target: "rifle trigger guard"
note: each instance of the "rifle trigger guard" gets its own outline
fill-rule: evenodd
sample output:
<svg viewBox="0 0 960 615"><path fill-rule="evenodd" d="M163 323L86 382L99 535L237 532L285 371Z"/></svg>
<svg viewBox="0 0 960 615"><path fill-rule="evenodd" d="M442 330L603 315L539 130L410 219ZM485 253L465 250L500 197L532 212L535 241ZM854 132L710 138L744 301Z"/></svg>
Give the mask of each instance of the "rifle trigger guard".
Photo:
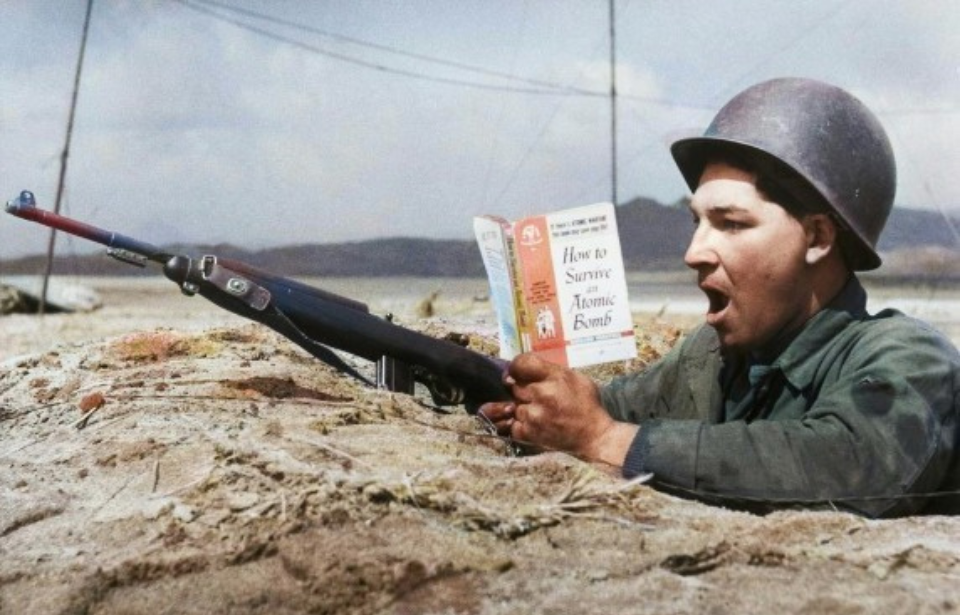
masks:
<svg viewBox="0 0 960 615"><path fill-rule="evenodd" d="M219 265L215 256L208 255L201 258L201 270L203 279L222 291L238 299L251 308L258 311L263 311L268 305L272 297L268 290L224 267Z"/></svg>

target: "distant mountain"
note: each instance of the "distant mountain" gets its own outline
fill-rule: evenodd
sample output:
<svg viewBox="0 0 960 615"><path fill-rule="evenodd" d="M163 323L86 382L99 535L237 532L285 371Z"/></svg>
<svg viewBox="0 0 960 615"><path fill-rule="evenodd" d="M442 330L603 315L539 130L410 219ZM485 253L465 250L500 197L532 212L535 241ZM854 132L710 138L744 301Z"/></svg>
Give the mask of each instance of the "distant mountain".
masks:
<svg viewBox="0 0 960 615"><path fill-rule="evenodd" d="M617 220L621 241L621 248L626 267L630 270L678 269L684 267L682 259L693 230L691 215L684 201L671 206L665 206L654 200L645 198L638 198L617 207Z"/></svg>
<svg viewBox="0 0 960 615"><path fill-rule="evenodd" d="M954 217L947 221L941 213L927 210L901 208L897 207L892 212L878 246L881 251L887 251L925 247L946 247L960 252L960 218Z"/></svg>
<svg viewBox="0 0 960 615"><path fill-rule="evenodd" d="M618 222L625 261L629 269L669 269L681 265L682 259L693 230L691 217L685 200L671 206L665 206L651 199L638 198L618 207ZM880 252L887 252L935 247L946 248L960 253L960 218L951 218L952 228L940 213L924 210L897 207L892 211L879 244Z"/></svg>
<svg viewBox="0 0 960 615"><path fill-rule="evenodd" d="M313 276L405 276L428 277L481 277L485 275L479 252L474 241L454 240L436 240L412 238L389 238L351 243L294 246L269 249L257 253L255 261L271 271L283 271L290 275Z"/></svg>
<svg viewBox="0 0 960 615"><path fill-rule="evenodd" d="M179 246L170 246L170 251L194 255L211 254L237 259L258 267L288 276L366 277L387 276L446 277L481 277L485 275L478 250L473 240L438 240L400 237L346 243L297 245L252 251L228 244ZM617 215L624 260L629 270L683 269L682 258L692 232L691 216L684 201L669 206L646 198L638 198L617 207ZM939 213L922 210L895 208L891 216L879 248L884 251L938 247L960 252L960 243ZM55 259L53 272L71 275L133 275L156 272L156 268L141 270L115 261L100 254L84 256L60 256ZM31 256L0 263L0 274L38 274L44 271L44 256ZM953 220L953 229L960 228L960 220Z"/></svg>

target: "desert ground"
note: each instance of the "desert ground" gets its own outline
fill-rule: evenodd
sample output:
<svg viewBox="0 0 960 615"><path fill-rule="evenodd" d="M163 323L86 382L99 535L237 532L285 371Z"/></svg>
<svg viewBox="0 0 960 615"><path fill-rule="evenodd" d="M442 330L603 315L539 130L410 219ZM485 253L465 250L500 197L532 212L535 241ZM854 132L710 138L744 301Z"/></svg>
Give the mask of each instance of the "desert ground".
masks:
<svg viewBox="0 0 960 615"><path fill-rule="evenodd" d="M960 612L960 518L930 516L876 522L837 510L787 510L760 516L679 499L618 477L616 468L598 466L559 452L520 456L461 408L438 411L422 391L409 395L377 391L335 372L270 330L221 311L200 298L186 299L160 280L90 280L103 299L103 307L90 313L2 316L0 326L0 614L333 613L343 614L694 613L922 614ZM436 336L458 333L481 353L495 349L492 321L480 287L433 281L404 281L397 292L382 293L382 281L350 282L332 290L368 301L374 311L391 311L401 323ZM669 348L696 319L659 310L636 314L639 359L589 372L599 381L622 369L637 369ZM418 302L436 288L441 291L428 306Z"/></svg>

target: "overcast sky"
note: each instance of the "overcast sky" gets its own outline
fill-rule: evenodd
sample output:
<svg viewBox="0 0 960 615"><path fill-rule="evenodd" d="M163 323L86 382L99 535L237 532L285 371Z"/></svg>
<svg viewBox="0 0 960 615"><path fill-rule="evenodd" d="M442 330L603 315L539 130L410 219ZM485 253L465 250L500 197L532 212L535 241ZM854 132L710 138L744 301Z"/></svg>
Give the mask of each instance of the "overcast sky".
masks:
<svg viewBox="0 0 960 615"><path fill-rule="evenodd" d="M256 248L278 244L346 241L398 235L438 238L469 238L472 216L486 212L512 217L610 199L609 13L607 0L327 0L217 0L95 0L78 101L63 212L151 242L230 242ZM616 0L619 202L643 195L671 204L687 193L667 151L673 139L701 131L720 106L742 88L773 76L803 76L829 81L850 90L878 113L890 133L900 170L897 204L960 214L960 8L955 0L647 0ZM53 207L87 0L1 0L0 5L0 199L31 188L43 207ZM0 258L45 251L46 231L5 215L0 220ZM89 246L60 238L57 251L87 252Z"/></svg>

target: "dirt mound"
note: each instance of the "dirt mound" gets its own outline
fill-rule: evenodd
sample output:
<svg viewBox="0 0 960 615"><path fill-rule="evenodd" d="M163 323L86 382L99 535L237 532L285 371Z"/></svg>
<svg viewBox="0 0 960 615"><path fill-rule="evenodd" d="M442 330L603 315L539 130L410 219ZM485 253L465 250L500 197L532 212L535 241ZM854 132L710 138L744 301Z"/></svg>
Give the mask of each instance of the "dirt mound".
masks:
<svg viewBox="0 0 960 615"><path fill-rule="evenodd" d="M420 397L373 391L333 372L261 326L243 325L196 332L158 330L68 346L6 363L0 374L0 608L3 613L537 613L803 613L954 612L959 609L960 521L935 517L876 522L837 512L785 512L759 517L677 499L560 453L512 458L509 447L464 412L438 413ZM643 338L641 362L652 358L679 333L666 326Z"/></svg>

